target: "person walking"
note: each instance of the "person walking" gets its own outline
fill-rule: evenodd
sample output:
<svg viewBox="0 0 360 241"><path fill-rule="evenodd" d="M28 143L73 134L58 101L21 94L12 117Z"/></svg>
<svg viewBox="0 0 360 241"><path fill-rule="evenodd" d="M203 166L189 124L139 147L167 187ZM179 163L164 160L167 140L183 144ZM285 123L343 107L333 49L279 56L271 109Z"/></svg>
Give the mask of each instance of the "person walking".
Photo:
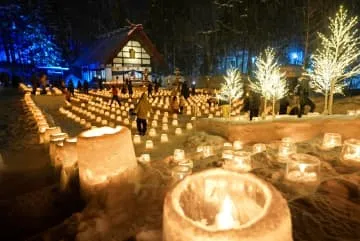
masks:
<svg viewBox="0 0 360 241"><path fill-rule="evenodd" d="M151 97L152 96L153 88L152 84L153 83L149 82L147 90L148 92L148 96Z"/></svg>
<svg viewBox="0 0 360 241"><path fill-rule="evenodd" d="M115 100L118 104L120 107L121 105L118 95L118 90L113 84L112 89L112 101L111 99L110 107L111 107L114 101Z"/></svg>
<svg viewBox="0 0 360 241"><path fill-rule="evenodd" d="M133 94L133 90L132 81L131 80L128 81L128 87L127 85L128 88L128 92L131 99Z"/></svg>
<svg viewBox="0 0 360 241"><path fill-rule="evenodd" d="M84 89L84 93L87 94L88 94L89 86L89 84L87 80L84 80L83 89Z"/></svg>
<svg viewBox="0 0 360 241"><path fill-rule="evenodd" d="M73 80L69 79L71 80L69 80L68 89L71 94L71 96L75 96L75 90Z"/></svg>
<svg viewBox="0 0 360 241"><path fill-rule="evenodd" d="M178 96L174 96L172 100L171 105L172 113L174 113L178 114L179 112L179 103L177 97Z"/></svg>
<svg viewBox="0 0 360 241"><path fill-rule="evenodd" d="M36 93L38 85L38 80L36 75L34 73L31 77L31 80L30 80L32 84L32 94L35 95L36 95Z"/></svg>
<svg viewBox="0 0 360 241"><path fill-rule="evenodd" d="M137 121L136 119L137 125L137 129L140 135L144 136L146 134L147 128L147 118L148 114L151 110L151 106L148 100L146 93L143 93L139 101L134 110L134 112L137 116Z"/></svg>
<svg viewBox="0 0 360 241"><path fill-rule="evenodd" d="M310 112L314 112L316 107L314 103L309 97L310 89L310 85L308 80L304 78L300 78L299 80L299 84L296 86L295 91L297 95L299 98L300 105L300 109L298 113L298 117L301 118L301 117L305 112L305 106L309 106L310 108Z"/></svg>

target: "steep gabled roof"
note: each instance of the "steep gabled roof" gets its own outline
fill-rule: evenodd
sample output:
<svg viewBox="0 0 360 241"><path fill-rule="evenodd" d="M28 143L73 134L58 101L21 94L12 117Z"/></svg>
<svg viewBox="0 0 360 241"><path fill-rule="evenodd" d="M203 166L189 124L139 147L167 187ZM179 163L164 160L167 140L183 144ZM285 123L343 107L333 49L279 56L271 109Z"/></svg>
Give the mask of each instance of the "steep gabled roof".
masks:
<svg viewBox="0 0 360 241"><path fill-rule="evenodd" d="M93 64L97 66L101 65L110 64L112 61L129 40L134 40L139 41L142 46L148 53L152 57L156 64L160 65L164 65L164 60L162 56L158 51L146 34L143 30L142 25L132 25L131 27L123 28L101 36L77 59L73 65L79 67L85 66Z"/></svg>

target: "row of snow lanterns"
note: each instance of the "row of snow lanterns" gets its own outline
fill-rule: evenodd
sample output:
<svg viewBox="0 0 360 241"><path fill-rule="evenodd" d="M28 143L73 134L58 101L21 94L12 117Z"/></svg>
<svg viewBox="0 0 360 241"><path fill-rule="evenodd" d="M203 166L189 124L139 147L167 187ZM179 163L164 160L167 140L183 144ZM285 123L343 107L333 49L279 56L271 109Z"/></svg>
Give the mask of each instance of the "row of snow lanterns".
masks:
<svg viewBox="0 0 360 241"><path fill-rule="evenodd" d="M291 138L283 138L279 146L278 155L278 161L286 164L286 173L285 177L288 181L296 183L315 183L319 181L320 175L320 160L313 156L305 154L297 153L296 145ZM266 151L266 145L261 143L255 144L252 153L241 151L242 145L240 141L236 141L233 143L225 143L222 157L225 161L223 168L234 171L241 172L248 172L252 170L252 163L251 159L252 155ZM344 142L343 148L341 154L341 159L345 162L351 162L360 164L360 140L350 139ZM329 150L342 145L341 139L341 135L334 133L326 133L323 140L322 149ZM203 153L204 158L214 155L212 146L199 146L196 151ZM192 173L182 167L175 169L174 177L175 176L183 178ZM175 160L179 159L175 151L174 155Z"/></svg>

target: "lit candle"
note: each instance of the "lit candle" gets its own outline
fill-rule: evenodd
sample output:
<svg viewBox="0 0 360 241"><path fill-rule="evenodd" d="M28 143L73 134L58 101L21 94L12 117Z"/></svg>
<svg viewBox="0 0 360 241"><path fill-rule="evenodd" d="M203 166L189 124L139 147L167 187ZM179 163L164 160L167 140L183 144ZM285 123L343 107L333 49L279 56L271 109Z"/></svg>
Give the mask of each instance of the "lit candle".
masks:
<svg viewBox="0 0 360 241"><path fill-rule="evenodd" d="M234 218L232 213L234 209L234 204L228 195L227 195L224 200L221 208L220 211L216 216L215 220L216 224L215 224L217 229L223 231L241 227L240 226L240 223Z"/></svg>
<svg viewBox="0 0 360 241"><path fill-rule="evenodd" d="M182 133L182 129L180 128L176 128L175 133L177 135L181 135Z"/></svg>
<svg viewBox="0 0 360 241"><path fill-rule="evenodd" d="M315 182L319 181L320 164L320 160L317 158L313 156L305 154L295 154L290 157L290 161L287 163L286 174L286 178L288 181L300 183L308 183Z"/></svg>
<svg viewBox="0 0 360 241"><path fill-rule="evenodd" d="M255 144L253 147L253 153L255 154L265 152L267 148L266 149L266 145L262 143L257 143L259 144Z"/></svg>
<svg viewBox="0 0 360 241"><path fill-rule="evenodd" d="M164 131L168 131L168 124L162 124L162 130Z"/></svg>
<svg viewBox="0 0 360 241"><path fill-rule="evenodd" d="M234 150L237 150L235 151L240 150L243 148L242 142L238 140L236 141L234 141L233 146Z"/></svg>
<svg viewBox="0 0 360 241"><path fill-rule="evenodd" d="M222 153L222 158L226 160L231 160L233 157L233 151L231 150L224 150Z"/></svg>
<svg viewBox="0 0 360 241"><path fill-rule="evenodd" d="M181 161L185 159L185 151L181 149L177 149L174 151L174 155L173 157L175 162L177 162Z"/></svg>
<svg viewBox="0 0 360 241"><path fill-rule="evenodd" d="M166 134L161 134L161 143L167 143L168 141L168 135Z"/></svg>
<svg viewBox="0 0 360 241"><path fill-rule="evenodd" d="M238 152L233 153L233 158L229 160L226 160L224 167L226 169L243 172L248 172L252 170L251 159L251 153L247 152L240 151Z"/></svg>
<svg viewBox="0 0 360 241"><path fill-rule="evenodd" d="M140 135L136 135L138 134L134 135L134 136L133 140L134 144L140 144L141 143L141 139Z"/></svg>
<svg viewBox="0 0 360 241"><path fill-rule="evenodd" d="M342 145L342 138L340 134L336 133L327 133L324 135L322 147L324 149L331 149Z"/></svg>
<svg viewBox="0 0 360 241"><path fill-rule="evenodd" d="M151 128L149 131L149 136L151 137L155 137L157 133L156 134L156 129L155 128Z"/></svg>
<svg viewBox="0 0 360 241"><path fill-rule="evenodd" d="M187 123L186 126L187 131L188 130L192 130L193 128L193 127L192 123Z"/></svg>
<svg viewBox="0 0 360 241"><path fill-rule="evenodd" d="M147 140L146 143L145 147L147 148L145 149L153 149L154 147L153 141L151 140Z"/></svg>
<svg viewBox="0 0 360 241"><path fill-rule="evenodd" d="M150 162L151 160L150 154L142 154L139 159L140 162L145 164Z"/></svg>
<svg viewBox="0 0 360 241"><path fill-rule="evenodd" d="M290 155L295 154L297 150L296 149L296 145L294 143L288 142L281 142L279 148L278 157L280 162L287 162Z"/></svg>
<svg viewBox="0 0 360 241"><path fill-rule="evenodd" d="M172 121L172 125L174 126L178 126L178 119L177 121L176 119Z"/></svg>
<svg viewBox="0 0 360 241"><path fill-rule="evenodd" d="M351 161L355 162L360 163L360 140L356 139L350 139L345 141L344 140L344 144L341 155L341 159L344 161Z"/></svg>

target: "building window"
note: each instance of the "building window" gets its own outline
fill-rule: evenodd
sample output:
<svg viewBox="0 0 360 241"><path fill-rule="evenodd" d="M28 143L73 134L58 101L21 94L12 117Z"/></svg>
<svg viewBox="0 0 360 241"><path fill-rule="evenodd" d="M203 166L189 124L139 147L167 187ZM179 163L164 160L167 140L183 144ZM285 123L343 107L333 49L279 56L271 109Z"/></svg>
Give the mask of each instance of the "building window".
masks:
<svg viewBox="0 0 360 241"><path fill-rule="evenodd" d="M135 57L135 51L132 47L130 50L129 48L129 52L130 58L134 59Z"/></svg>

